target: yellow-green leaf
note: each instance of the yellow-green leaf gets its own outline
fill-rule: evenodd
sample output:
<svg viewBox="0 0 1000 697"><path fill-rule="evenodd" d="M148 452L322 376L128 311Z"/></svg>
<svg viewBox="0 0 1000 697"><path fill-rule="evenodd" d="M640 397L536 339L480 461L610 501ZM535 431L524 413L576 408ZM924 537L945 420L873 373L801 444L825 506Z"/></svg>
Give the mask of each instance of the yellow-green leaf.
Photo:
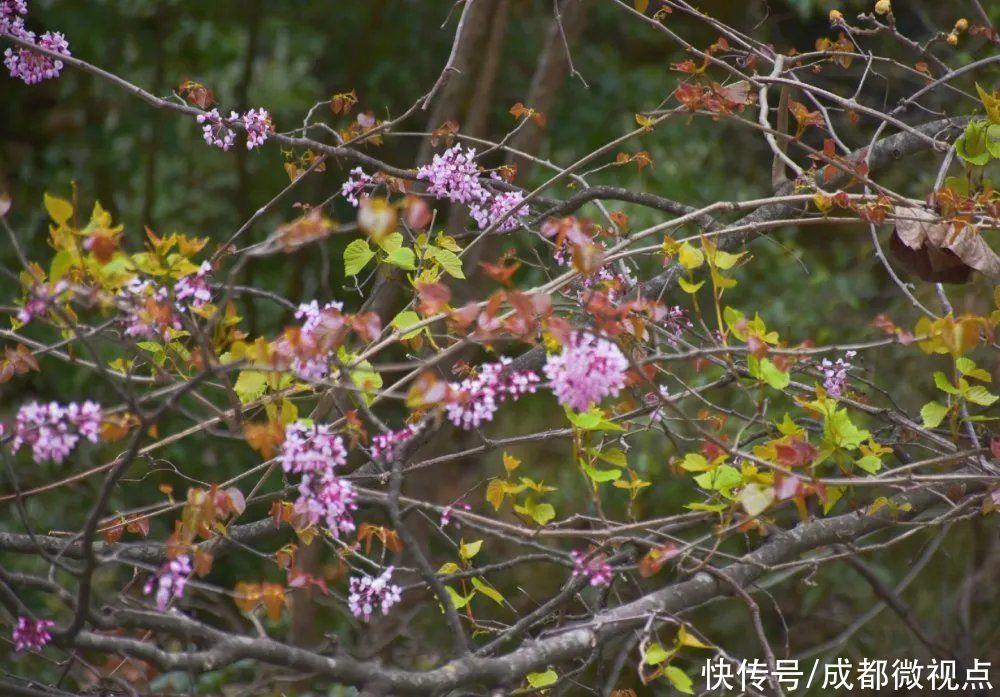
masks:
<svg viewBox="0 0 1000 697"><path fill-rule="evenodd" d="M704 285L705 281L700 281L696 283L690 282L682 277L678 279L678 284L684 292L691 294L695 293Z"/></svg>
<svg viewBox="0 0 1000 697"><path fill-rule="evenodd" d="M695 269L701 266L704 262L704 253L699 249L695 247L688 242L683 242L680 247L678 256L678 260L682 267L689 270Z"/></svg>
<svg viewBox="0 0 1000 697"><path fill-rule="evenodd" d="M713 647L704 643L686 629L686 626L682 624L679 629L677 637L677 642L679 645L694 648L711 649Z"/></svg>
<svg viewBox="0 0 1000 697"><path fill-rule="evenodd" d="M390 254L387 261L390 264L406 270L416 270L414 253L412 249L405 247L401 247Z"/></svg>
<svg viewBox="0 0 1000 697"><path fill-rule="evenodd" d="M462 267L462 263L459 257L454 253L448 250L434 247L429 247L426 254L439 264L444 271L454 278L461 279L465 278Z"/></svg>
<svg viewBox="0 0 1000 697"><path fill-rule="evenodd" d="M492 479L488 484L485 497L487 501L493 505L494 509L498 511L502 505L505 494L505 483L499 479Z"/></svg>
<svg viewBox="0 0 1000 697"><path fill-rule="evenodd" d="M407 332L406 330L410 327L417 324L421 321L419 315L413 311L402 311L392 320L391 325L397 328L403 334L401 338L408 339L415 337L421 331L419 329Z"/></svg>
<svg viewBox="0 0 1000 697"><path fill-rule="evenodd" d="M664 662L671 656L673 652L669 652L658 642L652 644L646 648L643 662L647 665L654 666Z"/></svg>
<svg viewBox="0 0 1000 697"><path fill-rule="evenodd" d="M472 577L471 580L472 585L480 592L488 597L499 605L504 605L504 597L495 589L483 581L476 577Z"/></svg>
<svg viewBox="0 0 1000 697"><path fill-rule="evenodd" d="M477 540L472 542L460 544L459 551L459 555L464 561L468 561L475 557L479 552L482 546L483 542L482 540Z"/></svg>
<svg viewBox="0 0 1000 697"><path fill-rule="evenodd" d="M536 672L528 673L526 677L528 683L531 687L536 689L550 686L555 684L558 679L558 674L554 669L549 669L543 672Z"/></svg>
<svg viewBox="0 0 1000 697"><path fill-rule="evenodd" d="M683 670L672 665L664 667L664 675L672 684L675 689L684 694L694 694L692 681Z"/></svg>
<svg viewBox="0 0 1000 697"><path fill-rule="evenodd" d="M366 239L356 239L349 244L345 250L343 256L344 260L345 274L348 276L353 276L359 273L369 262L376 255L370 247Z"/></svg>
<svg viewBox="0 0 1000 697"><path fill-rule="evenodd" d="M247 370L239 373L234 389L241 403L245 404L257 399L263 395L267 386L267 374L261 371L251 370Z"/></svg>
<svg viewBox="0 0 1000 697"><path fill-rule="evenodd" d="M73 207L71 203L64 199L50 195L46 192L43 196L45 208L54 222L60 226L66 225L73 214Z"/></svg>

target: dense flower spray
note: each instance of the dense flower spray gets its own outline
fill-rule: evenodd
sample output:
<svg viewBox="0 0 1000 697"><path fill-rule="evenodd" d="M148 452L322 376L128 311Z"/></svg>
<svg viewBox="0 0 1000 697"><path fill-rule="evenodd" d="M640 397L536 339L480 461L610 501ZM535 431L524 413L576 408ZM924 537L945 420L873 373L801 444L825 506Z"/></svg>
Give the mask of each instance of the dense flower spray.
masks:
<svg viewBox="0 0 1000 697"><path fill-rule="evenodd" d="M515 400L524 394L535 392L540 379L534 371L529 370L515 371L506 369L512 362L509 357L503 357L497 362L482 365L474 376L469 377L459 383L451 383L450 388L451 395L446 405L447 418L455 425L465 429L477 428L484 422L491 421L501 402L508 400Z"/></svg>
<svg viewBox="0 0 1000 697"><path fill-rule="evenodd" d="M162 612L166 610L172 601L182 597L187 583L193 572L190 557L186 555L180 555L163 566L157 574L149 578L144 587L144 592L147 596L155 591L155 598L157 609Z"/></svg>
<svg viewBox="0 0 1000 697"><path fill-rule="evenodd" d="M395 567L389 566L383 573L376 577L367 575L350 577L349 586L349 592L348 603L350 610L354 616L367 622L378 609L383 615L387 615L392 606L401 600L401 588L397 585L390 582Z"/></svg>
<svg viewBox="0 0 1000 697"><path fill-rule="evenodd" d="M854 366L848 361L856 355L856 351L847 351L843 358L839 358L834 362L824 358L819 366L824 378L824 387L831 396L840 397L847 385L848 371Z"/></svg>
<svg viewBox="0 0 1000 697"><path fill-rule="evenodd" d="M597 403L607 396L617 396L625 382L625 375L629 365L627 359L615 343L607 339L583 332L574 332L560 354L549 356L543 370L551 382L551 387L560 403L577 411L586 411L592 403Z"/></svg>
<svg viewBox="0 0 1000 697"><path fill-rule="evenodd" d="M204 140L208 144L226 151L230 149L235 141L236 134L232 124L240 118L236 112L231 112L228 119L224 119L216 108L210 111L199 115L195 118L202 126Z"/></svg>
<svg viewBox="0 0 1000 697"><path fill-rule="evenodd" d="M357 508L356 501L357 495L350 482L335 475L335 468L347 463L347 451L341 436L333 432L328 425L299 420L286 426L285 437L278 459L284 471L302 475L299 487L299 497L294 505L295 513L309 524L322 523L335 537L352 532L355 528L352 512Z"/></svg>
<svg viewBox="0 0 1000 697"><path fill-rule="evenodd" d="M603 552L590 555L574 550L571 554L574 566L572 576L582 576L588 579L590 585L596 587L610 584L614 571Z"/></svg>
<svg viewBox="0 0 1000 697"><path fill-rule="evenodd" d="M243 117L244 126L247 134L247 141L246 145L248 150L262 146L274 130L272 119L268 111L262 108L256 110L252 109L246 112Z"/></svg>
<svg viewBox="0 0 1000 697"><path fill-rule="evenodd" d="M32 402L23 405L19 410L16 419L12 449L15 453L24 445L31 445L33 460L38 464L49 461L61 464L68 456L82 437L94 443L99 440L103 411L97 403L88 400L81 404L73 403L63 406L54 401L47 404Z"/></svg>
<svg viewBox="0 0 1000 697"><path fill-rule="evenodd" d="M71 55L68 42L61 32L45 32L40 38L33 32L26 29L24 21L28 9L25 0L0 0L0 34L7 34L52 52L66 56ZM58 77L65 64L60 60L23 47L18 46L7 48L4 53L4 63L11 77L19 79L30 85Z"/></svg>
<svg viewBox="0 0 1000 697"><path fill-rule="evenodd" d="M15 647L15 651L20 652L31 650L39 650L51 641L51 635L49 631L55 624L52 620L42 619L38 620L23 616L19 616L15 625L12 636Z"/></svg>
<svg viewBox="0 0 1000 697"><path fill-rule="evenodd" d="M440 154L435 154L431 163L421 166L417 172L417 178L428 182L428 192L436 198L445 199L457 203L484 203L489 196L479 181L479 168L475 161L476 152L473 147L463 152L460 146L456 145Z"/></svg>

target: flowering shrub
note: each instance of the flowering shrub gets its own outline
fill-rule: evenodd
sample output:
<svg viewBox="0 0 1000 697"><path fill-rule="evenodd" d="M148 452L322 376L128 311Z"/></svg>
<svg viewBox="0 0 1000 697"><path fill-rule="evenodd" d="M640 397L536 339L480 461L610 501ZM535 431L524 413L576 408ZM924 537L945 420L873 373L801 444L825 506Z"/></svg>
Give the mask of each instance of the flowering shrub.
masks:
<svg viewBox="0 0 1000 697"><path fill-rule="evenodd" d="M203 34L221 10L152 22L165 47L153 72L130 35L95 53L110 37L92 33L40 31L24 0L0 0L0 38L9 75L30 86L74 70L76 78L39 89L9 82L12 133L2 144L15 166L0 192L6 327L0 333L0 447L6 467L0 494L0 624L8 624L19 657L0 677L0 695L266 691L292 678L299 693L425 694L582 692L608 694L693 693L705 657L806 656L876 644L949 655L969 666L993 637L990 540L1000 502L1000 440L995 417L999 196L994 187L1000 95L987 81L998 36L988 19L955 19L949 2L830 15L832 35L815 36L814 3L776 4L776 20L731 13L732 27L684 2L588 3L566 0L538 15L536 3L457 2L442 29L431 3L410 3L405 23L372 14L361 31L362 2L296 18L336 30L273 34L285 7ZM977 588L956 602L886 601L887 589L936 567L935 587ZM905 617L862 639L821 617L862 615L880 603ZM508 46L514 31L544 40L537 66ZM87 4L89 31L118 11L116 3ZM73 17L66 2L48 2L46 15ZM158 111L135 117L126 107L135 98ZM932 564L944 544L961 564ZM268 95L268 107L246 108L256 93ZM522 88L513 107L491 102ZM31 188L54 171L50 193Z"/></svg>

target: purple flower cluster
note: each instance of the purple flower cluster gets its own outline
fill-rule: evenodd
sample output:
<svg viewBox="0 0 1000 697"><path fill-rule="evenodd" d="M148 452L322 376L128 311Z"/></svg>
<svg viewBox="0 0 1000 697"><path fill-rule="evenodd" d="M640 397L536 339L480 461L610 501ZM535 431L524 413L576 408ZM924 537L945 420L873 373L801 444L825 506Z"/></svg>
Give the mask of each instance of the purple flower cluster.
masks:
<svg viewBox="0 0 1000 697"><path fill-rule="evenodd" d="M185 586L193 572L190 557L186 555L180 555L163 566L157 574L149 578L144 586L144 594L150 595L156 587L155 599L158 610L164 612L173 600L183 597Z"/></svg>
<svg viewBox="0 0 1000 697"><path fill-rule="evenodd" d="M543 370L551 382L551 388L561 404L577 411L586 411L592 403L598 403L606 396L617 396L625 383L625 375L629 365L626 358L616 344L607 339L575 331L561 353L557 355L549 355Z"/></svg>
<svg viewBox="0 0 1000 697"><path fill-rule="evenodd" d="M204 261L196 273L183 277L174 284L174 293L176 302L182 306L186 303L189 308L195 310L200 310L211 301L212 292L208 282L208 277L212 270L210 262Z"/></svg>
<svg viewBox="0 0 1000 697"><path fill-rule="evenodd" d="M505 370L512 360L508 357L503 357L497 362L482 365L477 374L464 379L461 383L450 383L451 395L446 405L448 419L455 425L467 430L478 427L484 422L491 421L500 404L508 399L515 400L525 393L535 393L540 377L532 370L512 371Z"/></svg>
<svg viewBox="0 0 1000 697"><path fill-rule="evenodd" d="M217 108L208 112L200 114L196 117L198 123L202 124L203 138L207 144L220 148L227 152L235 141L236 134L232 124L240 118L236 112L231 111L229 118L225 120L220 114Z"/></svg>
<svg viewBox="0 0 1000 697"><path fill-rule="evenodd" d="M82 404L72 403L62 406L55 402L44 404L30 402L20 408L16 418L12 449L16 453L24 444L31 445L33 460L39 464L50 460L56 463L63 463L82 437L95 443L99 440L103 411L96 402L87 401Z"/></svg>
<svg viewBox="0 0 1000 697"><path fill-rule="evenodd" d="M440 527L444 528L450 524L452 515L456 508L466 511L466 512L471 511L471 505L467 503L460 503L453 506L449 505L443 509L440 518ZM460 523L456 523L456 527L460 527Z"/></svg>
<svg viewBox="0 0 1000 697"><path fill-rule="evenodd" d="M15 651L20 652L31 650L39 650L51 641L49 630L55 626L54 621L43 619L37 620L24 616L19 616L13 631L13 639L15 647Z"/></svg>
<svg viewBox="0 0 1000 697"><path fill-rule="evenodd" d="M824 387L829 395L837 397L841 396L847 384L848 372L853 366L847 359L853 358L856 354L856 351L847 351L842 358L838 358L834 363L824 357L819 366L824 378Z"/></svg>
<svg viewBox="0 0 1000 697"><path fill-rule="evenodd" d="M611 583L614 572L606 557L603 553L588 554L573 550L571 554L573 562L573 576L582 576L588 579L591 586L605 586Z"/></svg>
<svg viewBox="0 0 1000 697"><path fill-rule="evenodd" d="M510 211L520 205L525 197L521 191L499 192L491 197L483 204L477 203L470 206L470 214L477 222L480 229L484 230L500 219ZM497 228L497 232L503 233L515 231L521 224L520 219L528 215L529 211L528 206L522 206L513 214L509 217Z"/></svg>
<svg viewBox="0 0 1000 697"><path fill-rule="evenodd" d="M431 163L420 167L417 172L417 179L428 181L428 193L439 199L445 199L457 203L485 203L488 195L479 181L479 168L475 161L476 151L472 147L463 153L460 145L456 145L442 153L434 155Z"/></svg>
<svg viewBox="0 0 1000 697"><path fill-rule="evenodd" d="M382 458L389 462L394 459L396 447L411 437L417 432L417 428L412 425L408 425L399 430L376 435L372 438L371 449L371 454L373 458Z"/></svg>
<svg viewBox="0 0 1000 697"><path fill-rule="evenodd" d="M512 209L520 205L524 197L521 192L504 192L492 195L481 183L479 168L475 161L476 149L470 148L463 152L460 145L455 145L444 152L434 156L431 163L422 166L418 169L417 178L428 182L428 193L437 198L470 205L470 213L482 229L486 229ZM511 232L520 225L520 219L530 212L526 206L519 209L500 226L498 232ZM495 172L491 177L499 179Z"/></svg>
<svg viewBox="0 0 1000 697"><path fill-rule="evenodd" d="M122 321L125 335L130 337L165 340L169 339L171 329L180 330L182 326L180 318L171 304L167 288L161 287L148 280L134 278L120 290L117 297L123 312Z"/></svg>
<svg viewBox="0 0 1000 697"><path fill-rule="evenodd" d="M333 432L328 425L317 425L305 420L300 420L286 426L285 437L278 459L284 471L303 475L299 487L299 497L294 505L295 512L310 524L318 524L321 520L335 537L352 532L355 528L352 513L357 507L356 502L357 494L350 482L335 475L335 468L347 463L347 451L341 436Z"/></svg>
<svg viewBox="0 0 1000 697"><path fill-rule="evenodd" d="M59 32L46 32L40 37L25 28L24 17L27 13L27 3L23 0L0 0L0 34L7 34L52 52L66 56L70 56L69 45L63 34ZM64 65L62 61L22 47L11 47L4 51L4 65L9 71L11 77L17 78L30 85L49 79L58 77Z"/></svg>
<svg viewBox="0 0 1000 697"><path fill-rule="evenodd" d="M268 111L263 108L255 110L251 109L244 114L243 119L244 124L247 134L247 149L252 150L253 148L262 146L274 130L272 119Z"/></svg>
<svg viewBox="0 0 1000 697"><path fill-rule="evenodd" d="M376 610L380 610L382 615L387 615L392 606L401 600L401 588L397 585L390 582L394 570L394 566L389 566L382 574L376 577L367 575L351 577L349 583L349 593L348 602L349 608L354 616L368 622Z"/></svg>
<svg viewBox="0 0 1000 697"><path fill-rule="evenodd" d="M291 368L296 374L308 380L319 381L324 380L329 374L329 357L327 347L329 340L345 322L341 311L343 307L341 302L331 301L320 307L317 301L313 300L309 303L300 304L294 317L302 322L298 336L298 346L294 349L284 343L279 343L278 354L288 353L292 354Z"/></svg>
<svg viewBox="0 0 1000 697"><path fill-rule="evenodd" d="M23 306L19 311L17 315L18 320L24 324L28 324L34 317L45 315L56 298L70 288L67 280L59 280L52 284L39 283L29 289Z"/></svg>
<svg viewBox="0 0 1000 697"><path fill-rule="evenodd" d="M374 176L365 173L361 167L356 167L350 171L350 178L342 185L341 194L345 200L352 204L355 208L359 206L359 196L365 195L370 188L374 186Z"/></svg>

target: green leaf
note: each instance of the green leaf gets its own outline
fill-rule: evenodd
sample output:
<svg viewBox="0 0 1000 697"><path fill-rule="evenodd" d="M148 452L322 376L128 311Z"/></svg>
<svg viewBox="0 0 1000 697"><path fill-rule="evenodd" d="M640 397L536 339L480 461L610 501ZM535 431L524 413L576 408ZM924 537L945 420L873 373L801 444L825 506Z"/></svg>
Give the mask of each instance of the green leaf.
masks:
<svg viewBox="0 0 1000 697"><path fill-rule="evenodd" d="M444 271L454 278L461 279L465 278L460 258L454 253L448 250L435 247L428 247L426 254L440 265Z"/></svg>
<svg viewBox="0 0 1000 697"><path fill-rule="evenodd" d="M421 330L417 329L409 332L405 331L410 327L417 324L422 320L416 312L410 310L401 312L391 321L391 325L396 328L401 332L403 332L402 339L409 339L414 337L419 334Z"/></svg>
<svg viewBox="0 0 1000 697"><path fill-rule="evenodd" d="M963 396L968 401L981 406L989 406L995 403L1000 397L991 393L983 386L977 385L966 390Z"/></svg>
<svg viewBox="0 0 1000 697"><path fill-rule="evenodd" d="M664 662L671 656L673 652L668 652L659 642L649 645L646 649L643 661L645 665L654 666Z"/></svg>
<svg viewBox="0 0 1000 697"><path fill-rule="evenodd" d="M344 252L344 259L345 275L350 276L357 275L369 262L375 256L375 252L371 249L366 239L356 239L347 246Z"/></svg>
<svg viewBox="0 0 1000 697"><path fill-rule="evenodd" d="M43 196L44 204L47 211L54 222L59 226L66 225L73 214L73 207L71 203L64 199L50 195L46 192Z"/></svg>
<svg viewBox="0 0 1000 697"><path fill-rule="evenodd" d="M972 360L964 356L956 359L955 364L960 373L967 377L977 379L984 382L991 382L992 378L991 374L984 369L978 368Z"/></svg>
<svg viewBox="0 0 1000 697"><path fill-rule="evenodd" d="M539 503L533 507L531 514L530 514L532 518L538 525L543 526L552 520L555 516L555 511L553 505L546 503Z"/></svg>
<svg viewBox="0 0 1000 697"><path fill-rule="evenodd" d="M463 560L468 561L475 557L479 552L483 543L482 539L468 543L462 543L459 548L459 555Z"/></svg>
<svg viewBox="0 0 1000 697"><path fill-rule="evenodd" d="M851 420L846 409L835 409L827 412L824 427L824 436L829 443L837 447L849 450L855 450L864 441L871 437L869 431L857 427Z"/></svg>
<svg viewBox="0 0 1000 697"><path fill-rule="evenodd" d="M871 474L874 474L880 470L882 466L881 459L875 455L869 454L858 459L855 463L859 468Z"/></svg>
<svg viewBox="0 0 1000 697"><path fill-rule="evenodd" d="M566 408L565 410L567 417L572 424L583 430L623 430L623 427L604 418L604 413L598 406L593 406L586 412L576 412Z"/></svg>
<svg viewBox="0 0 1000 697"><path fill-rule="evenodd" d="M949 408L936 401L931 401L923 406L920 413L923 420L923 426L926 428L935 428L939 426L949 412Z"/></svg>
<svg viewBox="0 0 1000 697"><path fill-rule="evenodd" d="M488 597L499 605L504 605L504 597L495 589L483 581L476 577L472 577L471 580L472 585L480 592Z"/></svg>
<svg viewBox="0 0 1000 697"><path fill-rule="evenodd" d="M597 469L585 462L581 461L581 467L591 480L596 483L601 483L618 480L622 475L622 470L615 468L604 470Z"/></svg>
<svg viewBox="0 0 1000 697"><path fill-rule="evenodd" d="M700 488L710 491L719 491L729 498L731 495L731 489L736 486L742 483L742 474L732 466L724 464L711 471L705 472L695 477L694 480Z"/></svg>
<svg viewBox="0 0 1000 697"><path fill-rule="evenodd" d="M612 465L620 467L627 467L627 457L624 451L617 448L614 448L602 451L597 451L596 454L600 459Z"/></svg>
<svg viewBox="0 0 1000 697"><path fill-rule="evenodd" d="M990 154L988 139L987 121L977 120L969 123L961 137L955 142L956 152L962 160L972 165L981 166L985 165L989 162Z"/></svg>
<svg viewBox="0 0 1000 697"><path fill-rule="evenodd" d="M529 684L532 688L544 688L555 684L558 679L558 674L552 668L540 673L536 672L528 673L526 677Z"/></svg>
<svg viewBox="0 0 1000 697"><path fill-rule="evenodd" d="M782 390L790 384L790 375L780 370L767 358L760 359L760 373L761 377L768 385L777 390Z"/></svg>
<svg viewBox="0 0 1000 697"><path fill-rule="evenodd" d="M415 255L412 249L403 247L396 250L389 255L387 262L390 264L406 270L416 270L415 261Z"/></svg>
<svg viewBox="0 0 1000 697"><path fill-rule="evenodd" d="M241 403L245 404L261 397L265 392L267 385L267 377L266 373L255 370L247 370L239 373L234 389Z"/></svg>
<svg viewBox="0 0 1000 697"><path fill-rule="evenodd" d="M692 283L682 277L678 279L678 284L684 292L691 294L695 293L704 285L705 281L700 281L696 283Z"/></svg>
<svg viewBox="0 0 1000 697"><path fill-rule="evenodd" d="M938 389L948 394L955 395L959 394L959 390L953 386L943 372L939 371L935 371L933 375L934 382Z"/></svg>
<svg viewBox="0 0 1000 697"><path fill-rule="evenodd" d="M463 596L450 586L444 586L446 591L450 597L453 604L456 610L461 610L472 600L476 593L474 590L466 596Z"/></svg>
<svg viewBox="0 0 1000 697"><path fill-rule="evenodd" d="M393 254L394 252L402 247L404 238L401 232L394 232L378 241L379 246L389 255Z"/></svg>
<svg viewBox="0 0 1000 697"><path fill-rule="evenodd" d="M679 466L686 471L693 471L700 472L709 470L711 467L704 455L700 453L687 453Z"/></svg>
<svg viewBox="0 0 1000 697"><path fill-rule="evenodd" d="M663 671L665 676L672 684L675 689L684 694L694 694L692 681L683 670L672 665L665 667Z"/></svg>
<svg viewBox="0 0 1000 697"><path fill-rule="evenodd" d="M681 646L685 646L695 648L710 649L714 647L706 644L687 630L685 625L680 625L676 640L677 644Z"/></svg>

